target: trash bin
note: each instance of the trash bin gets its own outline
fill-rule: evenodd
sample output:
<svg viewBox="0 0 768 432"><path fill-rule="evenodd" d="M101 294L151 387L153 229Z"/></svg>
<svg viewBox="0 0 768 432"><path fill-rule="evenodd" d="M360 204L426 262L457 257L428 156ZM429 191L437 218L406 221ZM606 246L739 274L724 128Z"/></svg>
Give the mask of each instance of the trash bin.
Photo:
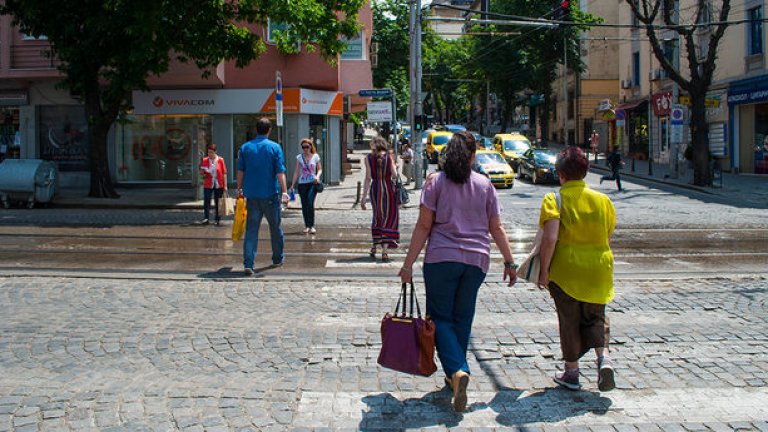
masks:
<svg viewBox="0 0 768 432"><path fill-rule="evenodd" d="M28 208L33 208L36 202L47 203L52 201L57 191L58 181L58 173L54 163L37 159L6 159L0 165L0 199L5 208L9 208L12 201L20 201L25 202Z"/></svg>

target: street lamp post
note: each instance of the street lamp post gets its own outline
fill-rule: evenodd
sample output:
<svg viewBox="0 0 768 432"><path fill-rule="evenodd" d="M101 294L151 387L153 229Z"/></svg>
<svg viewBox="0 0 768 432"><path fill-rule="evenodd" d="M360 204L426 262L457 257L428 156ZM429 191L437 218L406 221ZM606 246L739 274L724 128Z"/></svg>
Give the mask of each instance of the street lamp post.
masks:
<svg viewBox="0 0 768 432"><path fill-rule="evenodd" d="M415 177L415 188L420 189L423 183L422 172L422 168L426 162L424 159L424 150L421 137L422 133L421 127L425 126L423 122L423 111L421 95L422 67L421 69L421 0L409 0L409 7L410 59L409 77L410 79L410 103L411 141L414 145L414 169L417 174Z"/></svg>

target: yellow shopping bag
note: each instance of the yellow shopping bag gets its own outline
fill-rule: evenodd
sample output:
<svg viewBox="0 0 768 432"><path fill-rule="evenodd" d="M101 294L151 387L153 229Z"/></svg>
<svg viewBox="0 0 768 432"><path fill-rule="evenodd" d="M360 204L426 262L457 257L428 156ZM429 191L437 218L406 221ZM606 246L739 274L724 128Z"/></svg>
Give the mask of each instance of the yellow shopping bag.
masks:
<svg viewBox="0 0 768 432"><path fill-rule="evenodd" d="M247 213L245 203L245 199L241 196L236 199L235 209L234 220L232 231L232 241L238 241L242 240L245 232Z"/></svg>

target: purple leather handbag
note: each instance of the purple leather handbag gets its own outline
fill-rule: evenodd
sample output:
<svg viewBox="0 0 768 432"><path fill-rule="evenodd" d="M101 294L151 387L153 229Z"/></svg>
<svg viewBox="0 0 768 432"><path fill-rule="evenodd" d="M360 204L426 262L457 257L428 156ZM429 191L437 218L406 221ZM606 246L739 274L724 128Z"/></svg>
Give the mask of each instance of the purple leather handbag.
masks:
<svg viewBox="0 0 768 432"><path fill-rule="evenodd" d="M435 325L432 319L426 314L423 319L418 302L415 295L413 283L410 284L410 313L406 316L407 292L407 284L403 283L394 313L386 313L381 324L382 345L378 359L378 363L384 367L405 373L423 376L431 376L437 369L434 359L435 345ZM414 303L416 305L417 313L416 317L413 316ZM402 310L399 309L402 303Z"/></svg>

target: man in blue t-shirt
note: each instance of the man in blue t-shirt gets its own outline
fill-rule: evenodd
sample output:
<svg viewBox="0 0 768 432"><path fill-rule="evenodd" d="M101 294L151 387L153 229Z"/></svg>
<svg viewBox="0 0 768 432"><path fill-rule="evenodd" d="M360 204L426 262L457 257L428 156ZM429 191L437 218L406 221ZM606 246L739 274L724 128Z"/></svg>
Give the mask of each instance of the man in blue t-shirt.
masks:
<svg viewBox="0 0 768 432"><path fill-rule="evenodd" d="M287 204L289 199L286 185L284 157L280 146L268 138L271 128L270 119L260 118L256 125L257 136L252 140L242 145L239 153L236 178L238 193L246 198L247 218L243 252L244 274L250 276L254 274L254 263L257 249L259 228L263 217L266 217L270 230L272 254L272 268L281 267L284 259L284 237L281 225L281 204Z"/></svg>

